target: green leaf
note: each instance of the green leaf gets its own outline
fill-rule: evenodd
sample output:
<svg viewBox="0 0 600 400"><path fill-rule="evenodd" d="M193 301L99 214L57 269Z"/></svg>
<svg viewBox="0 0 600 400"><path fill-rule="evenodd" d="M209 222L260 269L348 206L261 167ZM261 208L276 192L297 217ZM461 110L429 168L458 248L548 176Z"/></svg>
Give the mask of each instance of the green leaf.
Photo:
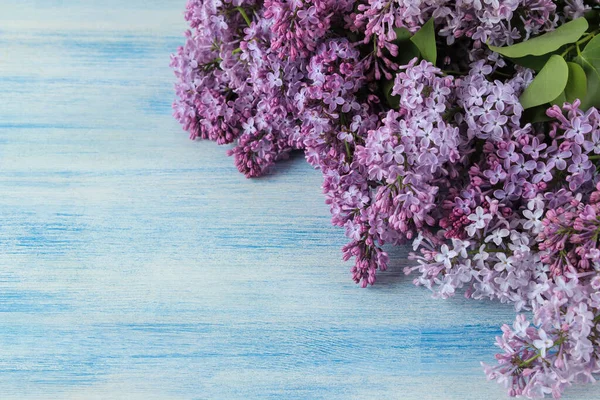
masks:
<svg viewBox="0 0 600 400"><path fill-rule="evenodd" d="M522 115L521 120L524 123L534 123L551 121L553 119L546 115L547 106L543 105L525 110Z"/></svg>
<svg viewBox="0 0 600 400"><path fill-rule="evenodd" d="M410 39L416 46L419 50L423 58L428 61L435 65L437 60L437 54L436 41L434 27L434 19L432 18L424 24L419 31L416 32Z"/></svg>
<svg viewBox="0 0 600 400"><path fill-rule="evenodd" d="M586 97L587 89L587 80L585 72L582 67L578 64L571 62L567 62L568 67L569 71L569 76L566 87L564 92L566 101L572 103L576 99L582 100Z"/></svg>
<svg viewBox="0 0 600 400"><path fill-rule="evenodd" d="M386 100L389 106L393 109L398 109L400 97L398 96L393 96L391 93L393 88L394 82L393 78L392 80L386 80L383 85L383 89Z"/></svg>
<svg viewBox="0 0 600 400"><path fill-rule="evenodd" d="M532 83L525 89L519 100L525 109L551 102L557 98L562 93L566 86L569 72L567 64L563 58L557 55L553 55L534 79Z"/></svg>
<svg viewBox="0 0 600 400"><path fill-rule="evenodd" d="M401 27L403 28L395 28L394 31L396 34L396 41L402 41L409 40L412 36L411 32L406 28Z"/></svg>
<svg viewBox="0 0 600 400"><path fill-rule="evenodd" d="M600 35L598 35L589 42L581 53L573 60L583 68L587 79L587 92L582 102L581 109L586 110L591 107L600 107Z"/></svg>
<svg viewBox="0 0 600 400"><path fill-rule="evenodd" d="M411 40L412 35L408 29L404 28L394 28L397 38L392 42L398 46L398 54L393 60L399 65L405 65L414 58L421 55L418 48L416 46Z"/></svg>
<svg viewBox="0 0 600 400"><path fill-rule="evenodd" d="M515 63L524 67L532 69L536 71L540 71L544 66L552 54L546 54L541 56L533 56L529 55L524 57L512 58L511 61Z"/></svg>
<svg viewBox="0 0 600 400"><path fill-rule="evenodd" d="M490 49L509 58L517 58L524 57L528 55L539 56L555 51L565 44L576 42L588 29L588 23L586 19L582 17L566 23L560 26L555 30L514 45L503 47L489 46Z"/></svg>
<svg viewBox="0 0 600 400"><path fill-rule="evenodd" d="M566 95L564 90L563 92L561 92L559 96L550 102L550 104L554 105L558 105L562 107L562 106L566 101Z"/></svg>
<svg viewBox="0 0 600 400"><path fill-rule="evenodd" d="M409 63L412 59L421 55L417 47L410 41L405 41L398 45L398 56L395 57L394 60L398 65L405 65Z"/></svg>

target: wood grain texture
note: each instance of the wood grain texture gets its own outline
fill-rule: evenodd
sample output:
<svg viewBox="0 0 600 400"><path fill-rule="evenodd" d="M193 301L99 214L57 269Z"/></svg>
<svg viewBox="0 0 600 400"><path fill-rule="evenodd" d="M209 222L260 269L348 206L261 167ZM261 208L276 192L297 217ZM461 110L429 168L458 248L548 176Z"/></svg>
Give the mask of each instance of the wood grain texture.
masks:
<svg viewBox="0 0 600 400"><path fill-rule="evenodd" d="M328 210L320 193L321 177L299 155L279 164L269 176L251 181L239 175L225 149L208 142L191 142L170 115L173 77L168 67L169 56L182 42L184 0L107 0L99 1L51 0L0 0L0 399L232 399L236 398L411 399L505 399L502 387L486 382L478 361L493 362L493 339L502 323L513 322L511 306L460 299L433 300L425 289L416 288L400 273L407 254L401 249L392 250L392 267L373 288L360 289L350 281L349 264L340 262L343 231L330 226ZM567 399L599 399L598 387L569 389Z"/></svg>

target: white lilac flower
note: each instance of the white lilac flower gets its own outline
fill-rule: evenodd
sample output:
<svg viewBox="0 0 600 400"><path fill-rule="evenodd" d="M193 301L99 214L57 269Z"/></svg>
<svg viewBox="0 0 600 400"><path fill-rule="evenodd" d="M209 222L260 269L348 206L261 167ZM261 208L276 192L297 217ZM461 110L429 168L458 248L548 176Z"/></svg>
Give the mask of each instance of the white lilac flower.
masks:
<svg viewBox="0 0 600 400"><path fill-rule="evenodd" d="M546 357L546 353L548 349L552 348L554 344L553 340L548 337L546 333L543 329L538 330L539 339L533 341L534 346L539 350L542 357Z"/></svg>
<svg viewBox="0 0 600 400"><path fill-rule="evenodd" d="M435 260L440 263L443 263L447 268L451 267L451 263L453 258L455 258L458 254L455 250L450 250L448 246L444 244L444 245L441 246L440 251L435 257Z"/></svg>
<svg viewBox="0 0 600 400"><path fill-rule="evenodd" d="M468 218L469 220L474 222L474 225L475 229L482 229L487 226L487 225L492 218L491 214L485 213L484 209L480 206L476 208L475 213L469 215Z"/></svg>
<svg viewBox="0 0 600 400"><path fill-rule="evenodd" d="M535 234L539 233L542 227L541 219L543 215L544 211L543 209L537 209L534 211L527 209L523 211L523 215L526 219L523 225L524 228L530 230Z"/></svg>
<svg viewBox="0 0 600 400"><path fill-rule="evenodd" d="M507 229L503 228L499 228L494 230L491 235L487 236L485 239L485 243L492 241L499 247L502 243L505 237L507 237L510 235L510 231Z"/></svg>

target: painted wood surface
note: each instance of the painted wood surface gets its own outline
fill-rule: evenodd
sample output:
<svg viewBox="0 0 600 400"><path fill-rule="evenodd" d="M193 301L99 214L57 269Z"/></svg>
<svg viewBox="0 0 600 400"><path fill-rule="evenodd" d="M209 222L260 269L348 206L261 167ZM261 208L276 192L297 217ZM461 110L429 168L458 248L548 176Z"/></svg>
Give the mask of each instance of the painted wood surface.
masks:
<svg viewBox="0 0 600 400"><path fill-rule="evenodd" d="M236 398L506 399L502 387L486 381L478 362L493 362L494 340L501 324L513 322L511 306L460 299L433 300L425 289L415 288L401 272L407 253L401 249L392 250L392 267L373 288L360 289L351 282L348 264L340 261L343 232L330 226L328 210L320 193L320 176L298 155L281 164L267 177L250 181L238 174L224 148L208 142L191 142L170 115L173 77L168 67L169 56L182 42L184 0L114 0L92 1L60 0L0 0L0 399L232 399ZM569 389L567 399L600 399L599 387Z"/></svg>

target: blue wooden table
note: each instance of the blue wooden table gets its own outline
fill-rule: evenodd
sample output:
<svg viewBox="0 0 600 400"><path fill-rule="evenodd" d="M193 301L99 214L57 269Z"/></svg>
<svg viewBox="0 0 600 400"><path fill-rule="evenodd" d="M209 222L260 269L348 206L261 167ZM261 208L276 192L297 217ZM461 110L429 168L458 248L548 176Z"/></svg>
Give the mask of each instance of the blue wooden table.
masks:
<svg viewBox="0 0 600 400"><path fill-rule="evenodd" d="M321 177L299 155L281 164L267 177L249 181L237 172L225 149L209 142L191 142L170 115L173 96L169 56L182 42L184 0L43 0L0 0L0 399L244 399L249 398L504 399L504 389L486 381L478 361L493 363L494 341L501 324L513 322L511 306L462 299L432 300L428 291L414 287L402 273L407 251L392 250L392 270L381 275L377 286L362 290L351 281L348 263L340 262L343 231L332 227L320 189ZM598 387L569 389L567 399L600 398Z"/></svg>

